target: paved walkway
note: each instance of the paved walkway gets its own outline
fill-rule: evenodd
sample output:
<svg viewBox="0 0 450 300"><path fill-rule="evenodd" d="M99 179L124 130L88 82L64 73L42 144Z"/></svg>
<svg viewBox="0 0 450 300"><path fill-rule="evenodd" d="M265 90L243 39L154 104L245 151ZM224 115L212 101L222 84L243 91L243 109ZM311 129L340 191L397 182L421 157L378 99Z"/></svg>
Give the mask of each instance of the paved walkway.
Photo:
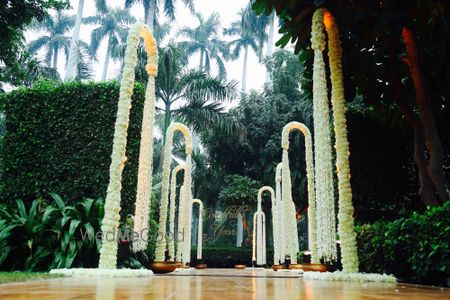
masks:
<svg viewBox="0 0 450 300"><path fill-rule="evenodd" d="M450 299L450 289L444 289L402 284L366 283L332 282L305 280L289 273L258 270L208 269L204 270L183 271L164 275L157 275L145 278L123 279L80 279L66 278L0 285L0 299L164 299L230 299L234 300L243 299L331 299L335 300L346 299L380 299L384 300L395 299Z"/></svg>

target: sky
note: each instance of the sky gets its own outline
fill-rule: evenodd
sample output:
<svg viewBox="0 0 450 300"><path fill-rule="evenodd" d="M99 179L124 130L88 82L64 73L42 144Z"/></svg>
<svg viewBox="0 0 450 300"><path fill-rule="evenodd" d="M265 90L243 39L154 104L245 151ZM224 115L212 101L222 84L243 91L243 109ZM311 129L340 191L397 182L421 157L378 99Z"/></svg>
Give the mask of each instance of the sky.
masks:
<svg viewBox="0 0 450 300"><path fill-rule="evenodd" d="M206 18L213 13L219 13L221 24L223 28L229 27L232 22L238 18L237 13L248 4L248 0L229 0L225 1L209 0L194 0L195 10L199 12ZM171 36L164 41L166 42L170 39L181 42L184 38L177 37L176 33L181 28L186 26L191 27L195 27L198 23L196 17L184 6L183 1L176 0L176 20L171 23L172 27ZM247 87L247 91L252 89L259 90L262 88L265 81L265 67L259 61L255 53L250 50L249 53ZM239 91L242 77L243 58L243 51L239 60L226 62L227 74L227 80L237 80ZM101 42L97 57L98 61L93 63L93 68L95 75L94 79L98 81L100 80L105 58L107 39ZM94 15L96 11L94 0L85 0L85 4L83 13L83 17ZM130 13L138 20L143 21L144 14L143 5L138 3L131 8ZM95 27L82 24L80 34L80 38L89 43L91 31ZM119 65L110 59L107 78L116 78L119 72ZM58 71L64 79L65 63L65 59L60 59L58 65ZM108 5L114 7L123 6L124 0L107 0ZM78 0L71 0L72 10L66 13L72 14L76 14L78 6ZM197 67L199 60L199 55L191 57L190 67ZM29 32L26 36L28 42L36 38L40 34L35 32ZM279 34L275 33L274 42L278 40ZM233 106L238 103L235 101L227 106ZM232 37L222 37L226 40L230 40ZM164 16L160 15L161 20L165 20ZM40 53L40 58L43 59L43 53ZM59 57L64 58L61 52ZM213 69L213 75L217 71ZM265 53L266 49L262 51Z"/></svg>

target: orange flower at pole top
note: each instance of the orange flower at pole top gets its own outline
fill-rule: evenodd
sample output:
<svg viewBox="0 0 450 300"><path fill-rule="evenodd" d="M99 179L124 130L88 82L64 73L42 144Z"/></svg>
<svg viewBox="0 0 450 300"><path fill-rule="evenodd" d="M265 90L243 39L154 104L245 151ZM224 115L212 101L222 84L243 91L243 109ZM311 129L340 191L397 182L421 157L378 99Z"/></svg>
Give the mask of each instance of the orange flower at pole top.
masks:
<svg viewBox="0 0 450 300"><path fill-rule="evenodd" d="M334 23L334 18L331 13L327 10L324 10L323 15L324 20L323 21L326 28L330 28Z"/></svg>

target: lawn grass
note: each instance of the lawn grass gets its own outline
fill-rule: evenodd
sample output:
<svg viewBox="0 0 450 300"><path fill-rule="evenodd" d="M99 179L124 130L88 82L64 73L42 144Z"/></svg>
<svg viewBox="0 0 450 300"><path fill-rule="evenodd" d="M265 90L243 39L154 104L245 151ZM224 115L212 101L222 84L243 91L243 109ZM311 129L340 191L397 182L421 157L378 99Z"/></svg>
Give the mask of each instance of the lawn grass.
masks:
<svg viewBox="0 0 450 300"><path fill-rule="evenodd" d="M62 275L45 273L43 272L0 272L0 284L8 283L13 282L19 282L35 280L43 280L47 279L63 277Z"/></svg>

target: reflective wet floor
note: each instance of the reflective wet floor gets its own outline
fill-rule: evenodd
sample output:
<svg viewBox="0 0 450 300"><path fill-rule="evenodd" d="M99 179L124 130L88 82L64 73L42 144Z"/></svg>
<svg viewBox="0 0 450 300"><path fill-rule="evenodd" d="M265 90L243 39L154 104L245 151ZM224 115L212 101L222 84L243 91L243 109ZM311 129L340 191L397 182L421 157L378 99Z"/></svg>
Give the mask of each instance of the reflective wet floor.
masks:
<svg viewBox="0 0 450 300"><path fill-rule="evenodd" d="M206 269L202 270L183 271L143 278L117 278L113 279L101 278L65 278L19 283L6 284L0 285L0 299L230 299L234 300L241 299L372 299L450 299L450 290L446 289L404 284L336 282L305 280L298 275L285 272L276 272L269 270Z"/></svg>

